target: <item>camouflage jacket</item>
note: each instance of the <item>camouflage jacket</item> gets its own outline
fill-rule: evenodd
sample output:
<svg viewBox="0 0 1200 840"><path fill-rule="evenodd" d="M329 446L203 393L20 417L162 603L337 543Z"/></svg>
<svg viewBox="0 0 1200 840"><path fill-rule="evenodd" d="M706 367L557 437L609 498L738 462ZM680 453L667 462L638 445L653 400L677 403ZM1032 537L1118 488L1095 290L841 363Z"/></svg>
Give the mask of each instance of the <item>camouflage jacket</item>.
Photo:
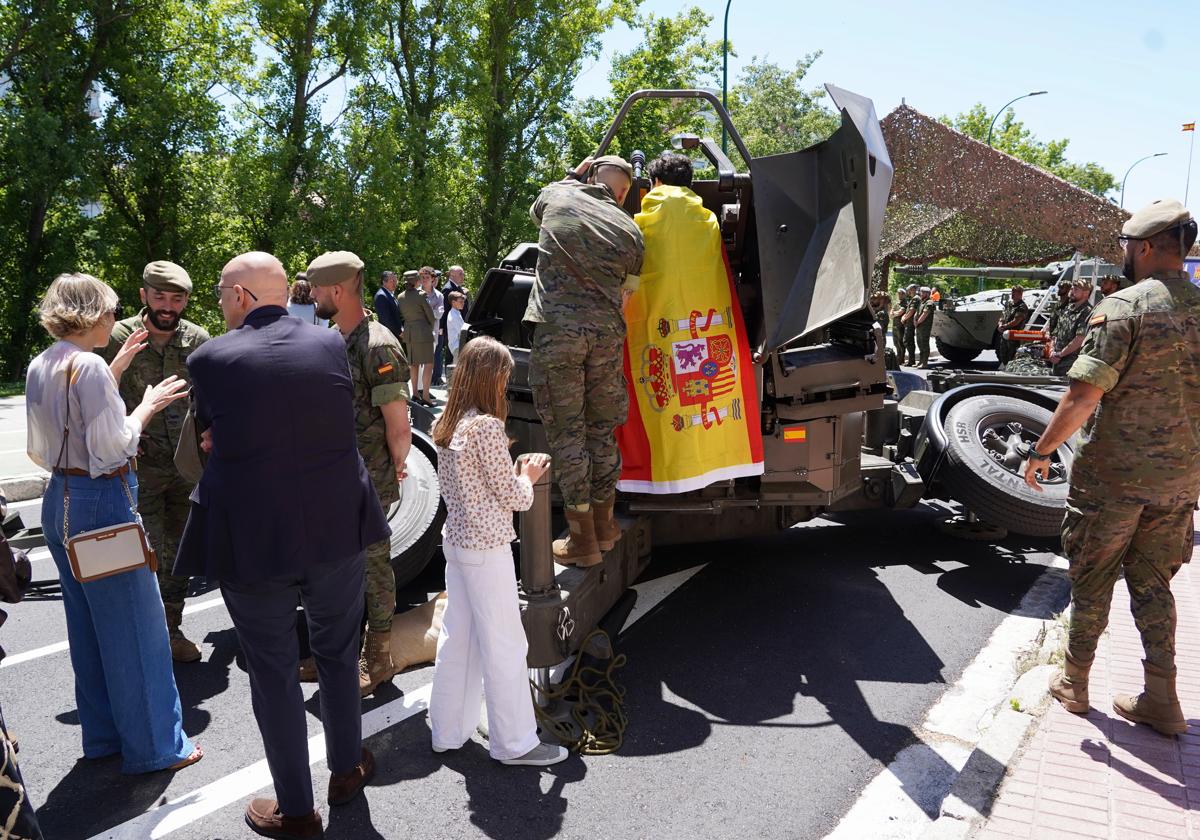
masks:
<svg viewBox="0 0 1200 840"><path fill-rule="evenodd" d="M1023 299L1019 302L1015 302L1010 298L1005 302L1000 323L1005 324L1011 321L1015 318L1019 318L1020 323L1009 329L1022 329L1027 321L1031 313L1028 305Z"/></svg>
<svg viewBox="0 0 1200 840"><path fill-rule="evenodd" d="M380 406L396 400L406 400L409 396L409 364L399 342L389 330L368 314L345 339L347 356L354 387L355 424L359 450L380 500L385 509L399 500L395 469L387 442L385 419Z"/></svg>
<svg viewBox="0 0 1200 840"><path fill-rule="evenodd" d="M1184 271L1162 272L1107 297L1091 314L1082 351L1068 373L1070 378L1094 384L1105 392L1095 413L1083 426L1083 442L1077 447L1071 479L1073 485L1101 492L1114 501L1148 504L1167 504L1177 501L1194 501L1200 493L1200 289L1189 282Z"/></svg>
<svg viewBox="0 0 1200 840"><path fill-rule="evenodd" d="M147 387L157 384L172 375L188 381L186 362L190 354L211 336L200 326L181 318L175 331L166 345L160 349L147 339L147 346L134 357L119 384L119 391L128 411L133 411L141 402ZM139 459L144 466L174 470L174 456L189 401L184 399L173 402L154 416L143 431L139 447ZM131 333L143 326L143 318L147 310L143 308L139 314L121 321L114 326L108 345L98 352L110 363Z"/></svg>
<svg viewBox="0 0 1200 840"><path fill-rule="evenodd" d="M1089 318L1092 308L1087 302L1081 303L1072 303L1063 309L1059 313L1052 331L1053 344L1055 352L1060 352L1076 337L1085 334Z"/></svg>
<svg viewBox="0 0 1200 840"><path fill-rule="evenodd" d="M544 187L530 210L531 217L539 226L538 260L535 280L524 317L525 321L566 325L591 325L623 335L625 328L622 306L622 289L636 291L643 262L644 242L642 233L632 218L616 203L610 190L604 185L562 181Z"/></svg>

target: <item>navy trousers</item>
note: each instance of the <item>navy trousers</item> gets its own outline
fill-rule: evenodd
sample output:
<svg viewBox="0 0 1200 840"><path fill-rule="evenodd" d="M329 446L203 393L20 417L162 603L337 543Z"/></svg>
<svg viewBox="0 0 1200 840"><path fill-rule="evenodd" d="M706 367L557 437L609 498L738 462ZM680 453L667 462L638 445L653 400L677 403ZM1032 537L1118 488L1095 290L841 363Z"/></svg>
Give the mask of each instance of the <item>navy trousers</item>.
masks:
<svg viewBox="0 0 1200 840"><path fill-rule="evenodd" d="M447 349L447 338L444 329L437 338L435 346L434 364L431 385L441 386L445 383L443 377L444 373L445 358Z"/></svg>
<svg viewBox="0 0 1200 840"><path fill-rule="evenodd" d="M301 577L275 578L251 584L221 582L221 590L236 629L249 674L253 709L263 740L264 748L281 813L291 816L307 816L314 806L307 745L308 739L304 698L299 681L299 645L296 630L298 604L305 608L311 649L317 666L328 767L333 774L348 774L361 759L361 705L358 676L364 583L365 552L341 562L332 562L311 568Z"/></svg>

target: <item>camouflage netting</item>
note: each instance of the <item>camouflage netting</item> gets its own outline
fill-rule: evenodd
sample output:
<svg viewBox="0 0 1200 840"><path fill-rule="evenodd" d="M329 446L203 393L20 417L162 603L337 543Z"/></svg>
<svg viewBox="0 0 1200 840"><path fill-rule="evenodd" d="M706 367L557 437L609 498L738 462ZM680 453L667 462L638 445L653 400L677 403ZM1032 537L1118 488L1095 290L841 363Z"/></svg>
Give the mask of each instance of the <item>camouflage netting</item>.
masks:
<svg viewBox="0 0 1200 840"><path fill-rule="evenodd" d="M887 115L880 123L895 170L876 267L877 281L886 276L891 264L926 264L952 255L985 265L1002 266L1039 265L1080 252L1120 264L1121 256L1116 238L1128 214L1105 199L973 139L905 105Z"/></svg>

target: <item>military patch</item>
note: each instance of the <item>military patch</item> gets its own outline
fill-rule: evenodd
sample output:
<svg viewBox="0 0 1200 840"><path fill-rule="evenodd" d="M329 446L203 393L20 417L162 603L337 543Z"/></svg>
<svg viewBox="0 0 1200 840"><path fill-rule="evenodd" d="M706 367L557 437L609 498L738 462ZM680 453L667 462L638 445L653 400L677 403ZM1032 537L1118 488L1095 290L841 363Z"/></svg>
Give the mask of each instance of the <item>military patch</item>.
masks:
<svg viewBox="0 0 1200 840"><path fill-rule="evenodd" d="M377 368L377 373L383 375L392 372L394 369L394 365L389 362Z"/></svg>
<svg viewBox="0 0 1200 840"><path fill-rule="evenodd" d="M1104 314L1098 314L1100 315L1095 315L1089 319L1088 326L1095 326L1103 324L1107 320L1107 316Z"/></svg>

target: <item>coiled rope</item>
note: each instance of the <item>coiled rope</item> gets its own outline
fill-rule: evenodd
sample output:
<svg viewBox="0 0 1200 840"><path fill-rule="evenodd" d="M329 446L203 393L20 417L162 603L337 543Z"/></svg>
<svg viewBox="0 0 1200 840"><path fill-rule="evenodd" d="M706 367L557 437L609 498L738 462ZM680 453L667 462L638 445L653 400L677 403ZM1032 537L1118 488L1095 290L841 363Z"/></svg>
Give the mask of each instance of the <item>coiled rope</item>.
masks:
<svg viewBox="0 0 1200 840"><path fill-rule="evenodd" d="M535 713L542 727L570 750L583 755L601 755L613 753L621 747L628 722L623 703L626 692L614 679L614 672L626 664L627 659L624 654L613 655L604 669L584 665L584 651L592 649L589 644L594 637L602 636L606 650L613 651L611 640L603 630L595 629L584 641L569 676L558 687L533 688L549 701L548 709L562 703L570 709L570 721L557 720L535 702Z"/></svg>

